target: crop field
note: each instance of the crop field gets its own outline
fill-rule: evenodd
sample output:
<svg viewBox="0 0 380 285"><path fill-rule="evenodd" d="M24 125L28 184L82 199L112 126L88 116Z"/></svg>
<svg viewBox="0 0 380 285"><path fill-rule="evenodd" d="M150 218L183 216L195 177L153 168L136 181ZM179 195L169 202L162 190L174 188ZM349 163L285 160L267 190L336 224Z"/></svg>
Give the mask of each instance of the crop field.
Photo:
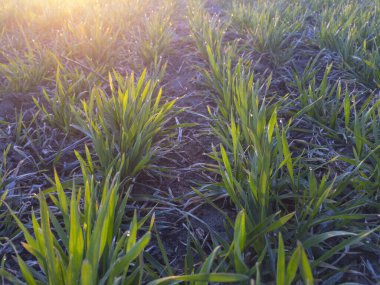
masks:
<svg viewBox="0 0 380 285"><path fill-rule="evenodd" d="M157 285L162 284L276 284L280 285L297 284L380 284L380 0L1 0L0 5L0 191L0 284L89 284Z"/></svg>

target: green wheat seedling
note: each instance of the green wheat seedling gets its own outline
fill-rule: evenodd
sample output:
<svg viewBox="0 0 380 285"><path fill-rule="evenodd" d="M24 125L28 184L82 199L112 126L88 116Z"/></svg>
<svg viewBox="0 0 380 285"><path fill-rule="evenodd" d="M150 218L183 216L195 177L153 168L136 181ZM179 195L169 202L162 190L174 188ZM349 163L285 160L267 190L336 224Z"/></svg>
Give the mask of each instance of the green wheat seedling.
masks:
<svg viewBox="0 0 380 285"><path fill-rule="evenodd" d="M230 114L226 113L226 118L221 111L219 115L213 116L215 123L213 131L223 144L218 151L214 148L212 157L219 165L213 170L221 176L221 182L214 184L215 188L224 189L236 207L247 212L249 231L252 235L256 227L268 227L268 231L263 230L262 235L256 236L256 240L252 241L258 254L262 252L265 234L284 224L293 214L282 217L276 222L277 214L272 211L274 199L276 195L276 185L294 185L294 169L285 130L280 128L277 123L277 116L276 105L271 105L259 100L260 85L254 83L253 75L245 73L239 61L230 83L230 99L229 103ZM218 100L220 110L226 109L226 103L222 100ZM287 174L282 175L284 166L286 166ZM278 225L269 230L271 223Z"/></svg>
<svg viewBox="0 0 380 285"><path fill-rule="evenodd" d="M248 239L247 222L246 212L242 210L237 215L233 228L233 235L232 240L228 243L214 246L210 255L200 245L198 239L190 233L191 238L188 240L186 260L190 269L188 274L180 276L168 276L148 283L149 285L164 284L167 282L183 281L189 284L207 284L210 282L227 283L246 282L250 281L259 284L261 279L270 276L271 280L279 282L278 284L291 284L296 280L303 280L305 284L313 284L313 276L312 269L305 250L300 242L297 243L297 247L291 252L286 249L281 233L278 235L277 260L275 264L275 271L268 272L262 265L266 264L268 250L264 250L264 254L259 256L255 261L250 253L250 244ZM205 256L204 261L199 265L194 264L193 255L193 251L195 255Z"/></svg>
<svg viewBox="0 0 380 285"><path fill-rule="evenodd" d="M201 54L204 59L209 58L209 54L208 49L210 49L214 52L218 52L222 51L222 44L225 32L226 32L229 24L223 21L218 17L209 15L204 9L204 3L200 1L196 0L189 0L187 3L188 14L189 23L194 40L198 50Z"/></svg>
<svg viewBox="0 0 380 285"><path fill-rule="evenodd" d="M304 284L309 285L314 285L314 279L312 269L310 263L308 259L307 254L301 243L298 243L296 248L290 257L287 266L286 263L286 255L284 243L283 238L281 232L279 235L278 242L276 270L276 284L292 284L295 277L299 268L302 278Z"/></svg>
<svg viewBox="0 0 380 285"><path fill-rule="evenodd" d="M171 16L173 12L174 7L174 3L169 3L164 6L145 19L145 25L143 28L141 41L140 46L140 51L146 67L152 64L157 67L160 57L164 57L170 52L169 47L173 36L173 32L171 20Z"/></svg>
<svg viewBox="0 0 380 285"><path fill-rule="evenodd" d="M260 145L249 145L252 149L250 153L239 152L237 160L232 160L233 154L229 155L222 145L220 152L214 151L213 157L218 164L217 168L212 170L219 174L221 178L221 182L215 183L210 189L218 189L217 193L221 191L226 192L238 210L246 210L247 216L247 229L250 239L255 235L255 240L251 240L252 245L257 254L261 255L265 242L265 235L284 225L287 221L293 217L294 213L278 217L278 213L273 213L272 208L275 203L277 195L277 184L282 185L291 184L291 176L280 179L278 173L278 169L282 165L275 165L280 156L279 151L271 143L266 146ZM287 165L289 169L292 169L290 153L282 162ZM258 151L263 151L263 153L258 153ZM262 135L269 135L267 133Z"/></svg>
<svg viewBox="0 0 380 285"><path fill-rule="evenodd" d="M206 80L206 84L211 88L215 90L216 94L216 100L220 109L221 115L225 118L229 118L233 107L233 96L232 92L234 79L233 62L236 57L236 45L233 44L226 49L221 51L221 47L214 51L209 45L206 46L207 54L207 58L209 65L209 69L203 69L201 70ZM244 79L250 80L246 78Z"/></svg>
<svg viewBox="0 0 380 285"><path fill-rule="evenodd" d="M359 75L360 76L361 74L362 80L363 82L367 82L369 87L370 86L375 90L379 90L380 88L380 55L378 51L379 49L379 45L375 44L374 48L363 57L365 66Z"/></svg>
<svg viewBox="0 0 380 285"><path fill-rule="evenodd" d="M374 149L379 145L380 141L379 126L380 122L379 118L380 112L380 99L377 99L376 93L372 93L366 100L359 105L357 101L361 99L354 96L350 97L346 95L344 102L344 115L345 129L347 136L351 141L353 146L353 153L357 161L367 156L370 149Z"/></svg>
<svg viewBox="0 0 380 285"><path fill-rule="evenodd" d="M70 131L74 116L72 113L72 106L78 106L81 100L89 96L91 90L97 86L99 81L96 75L92 73L87 75L82 71L75 69L74 71L66 70L61 71L60 66L57 69L55 82L56 86L52 95L45 90L43 92L47 105L40 103L34 97L34 101L39 110L43 111L49 124L55 127L61 128L66 134Z"/></svg>
<svg viewBox="0 0 380 285"><path fill-rule="evenodd" d="M365 4L359 6L352 1L342 2L334 6L334 9L323 9L321 16L321 23L320 38L321 44L325 44L340 52L340 49L345 47L337 42L331 37L335 36L339 40L344 40L343 36L347 36L346 40L346 44L352 43L355 47L360 45L365 41L369 42L367 46L371 50L374 46L374 44L378 43L378 38L375 32L379 29L377 25L379 20L376 16L376 6L374 10L372 6L373 5ZM349 53L342 52L344 59L348 59L345 55L349 56Z"/></svg>
<svg viewBox="0 0 380 285"><path fill-rule="evenodd" d="M367 43L365 40L362 45L351 54L353 54L349 59L344 62L344 68L355 78L361 83L373 90L379 89L380 84L380 74L379 70L380 62L380 57L378 52L378 48L376 47L371 50L366 49Z"/></svg>
<svg viewBox="0 0 380 285"><path fill-rule="evenodd" d="M15 136L14 141L16 145L24 145L24 144L28 139L29 134L30 136L30 132L37 123L40 111L38 111L33 115L32 119L27 122L24 118L25 117L25 113L21 109L19 112L15 114L14 135Z"/></svg>
<svg viewBox="0 0 380 285"><path fill-rule="evenodd" d="M19 232L15 223L9 211L4 204L10 200L9 195L9 190L5 190L9 184L7 180L8 180L6 176L11 173L3 171L5 169L1 169L0 194L1 192L0 199L0 238L1 236L0 243L0 248L1 248L0 252L3 256L1 261L0 270L1 272L1 267L3 267L3 264L6 258L5 251L7 247L9 240L3 237L11 238L15 237ZM12 189L11 192L12 194Z"/></svg>
<svg viewBox="0 0 380 285"><path fill-rule="evenodd" d="M342 84L337 80L333 85L329 81L329 75L332 68L332 63L326 67L321 83L317 83L315 72L310 73L308 68L305 69L305 73L300 76L294 73L295 83L298 89L299 95L299 101L302 109L296 116L306 113L321 124L333 129L337 129L339 121L343 113L344 105L342 104L343 100L343 97L349 97L347 89L345 95L343 90L342 92ZM313 66L313 64L309 62L308 66ZM313 76L309 82L306 82Z"/></svg>
<svg viewBox="0 0 380 285"><path fill-rule="evenodd" d="M217 267L216 263L220 252L220 247L216 247L209 256L208 255L198 272L194 272L194 271L187 275L171 276L160 278L152 281L148 283L148 285L175 284L181 282L185 282L190 285L204 285L212 283L224 284L231 283L235 284L241 282L247 282L249 278L247 275L242 274L235 272L224 272L221 270L214 270L213 267Z"/></svg>
<svg viewBox="0 0 380 285"><path fill-rule="evenodd" d="M379 84L378 68L379 64L378 48L379 44L379 17L377 17L377 10L370 5L363 5L359 7L355 3L339 4L334 10L325 9L322 14L322 18L319 36L319 41L321 45L338 53L342 60L343 64L342 68L346 70L360 82L372 89L378 88Z"/></svg>
<svg viewBox="0 0 380 285"><path fill-rule="evenodd" d="M379 136L379 121L380 99L375 101L374 105L370 104L372 98L370 96L358 112L354 107L354 119L352 123L353 137L355 148L355 153L358 158L362 158L368 153L368 149L365 147L376 148L379 144L380 139Z"/></svg>
<svg viewBox="0 0 380 285"><path fill-rule="evenodd" d="M213 156L218 165L215 171L220 175L221 181L214 184L210 190L225 191L237 209L246 211L246 219L247 243L251 246L255 256L266 255L264 250L268 236L274 231L280 229L286 229L288 243L294 241L294 237L302 241L305 249L313 257L310 266L312 270L309 275L324 262L329 261L343 249L347 246L355 247L360 246L360 242L379 228L368 230L364 228L356 229L347 229L347 225L353 220L364 219L364 215L356 211L354 205L348 206L349 202L339 200L344 193L347 180L354 181L352 175L345 174L336 180L329 180L327 175L318 180L314 174L310 173L307 186L300 182L301 172L296 175L294 167L296 163L292 157L286 135L286 130L280 129L276 122L276 111L269 115L265 105L260 105L256 102L257 110L251 110L253 116L240 116L231 122L228 136L220 136L221 132L216 132L223 140L229 143L229 152L221 145L219 153L215 148ZM374 173L370 179L373 184L365 184L370 189L377 189L378 182L373 183L378 169L372 169ZM286 204L291 210L285 210L281 217L270 209L282 208ZM235 271L246 274L253 269L240 263L240 271ZM361 171L367 174L368 160L365 164L361 161L356 167L361 167ZM339 238L340 242L332 244L330 239L334 237ZM243 124L244 118L248 118L248 123L250 117L252 121L248 125ZM244 137L243 129L248 133L248 139L240 139ZM374 195L374 191L370 190L368 194ZM354 204L364 202L358 199ZM287 172L280 170L286 166ZM293 220L289 219L296 217L296 225ZM246 98L255 96L240 96ZM363 173L361 180L366 177ZM294 213L290 211L297 209ZM329 223L329 227L324 226Z"/></svg>
<svg viewBox="0 0 380 285"><path fill-rule="evenodd" d="M3 89L7 91L18 92L22 93L35 90L37 86L43 84L47 77L52 65L52 59L48 53L36 52L30 50L21 55L16 55L12 57L7 56L8 63L0 63L0 75L6 79Z"/></svg>
<svg viewBox="0 0 380 285"><path fill-rule="evenodd" d="M215 91L215 98L218 103L220 111L224 118L228 118L231 112L232 102L231 92L233 77L233 70L237 55L237 42L229 43L224 46L223 41L224 35L227 25L223 22L218 21L218 17L211 18L205 13L201 14L202 17L195 11L193 6L190 6L189 17L190 24L196 45L203 58L208 63L208 68L199 68L205 79L207 86Z"/></svg>
<svg viewBox="0 0 380 285"><path fill-rule="evenodd" d="M380 171L379 167L380 155L380 133L379 135L380 122L379 118L380 114L380 100L375 98L374 93L361 105L360 110L357 106L356 98L354 97L350 100L345 100L345 128L347 137L352 145L352 155L343 154L339 159L353 166L355 168L346 174L343 180L351 181L355 185L355 189L361 190L365 189L370 196L378 194ZM342 185L346 185L344 182Z"/></svg>
<svg viewBox="0 0 380 285"><path fill-rule="evenodd" d="M24 261L21 256L17 254L17 260L24 279L29 284L114 284L114 280L118 279L123 284L140 284L143 271L143 265L141 255L150 240L150 231L146 232L141 238L137 238L138 232L148 216L138 223L135 212L128 230L121 230L124 225L123 218L128 197L128 193L123 196L120 192L120 185L117 174L114 178L106 176L102 187L98 185L93 176L84 175L83 188L78 188L75 184L70 190L71 196L66 194L56 173L54 190L58 195L49 195L58 211L54 211L48 205L45 195L41 192L38 196L40 207L39 213L32 212L32 227L31 231L12 213L13 217L24 234L26 242L22 244L37 260L39 266L43 273L38 272ZM14 284L24 284L14 276L0 268L0 274ZM98 191L101 198L97 201ZM150 226L152 227L153 219Z"/></svg>
<svg viewBox="0 0 380 285"><path fill-rule="evenodd" d="M245 50L249 53L253 46L254 50L266 55L268 55L273 65L277 67L285 63L290 60L298 43L294 39L296 35L300 35L303 22L303 14L301 5L295 3L291 4L280 1L275 3L263 3L258 10L257 4L245 3L235 3L232 5L231 18L232 26L234 30L248 40Z"/></svg>
<svg viewBox="0 0 380 285"><path fill-rule="evenodd" d="M135 177L142 170L149 166L152 159L156 158L166 148L164 135L170 136L173 131L172 127L167 125L173 113L173 107L175 100L169 102L161 103L161 89L156 93L155 88L156 84L147 78L145 70L136 83L133 74L125 78L115 73L117 90L111 78L110 82L111 94L107 94L102 90L96 88L92 91L88 102L82 101L83 112L76 108L74 112L76 116L77 123L75 127L91 139L96 154L103 172L116 163L120 172L122 179Z"/></svg>
<svg viewBox="0 0 380 285"><path fill-rule="evenodd" d="M10 181L9 180L11 173L7 167L7 158L12 145L10 143L4 150L2 154L2 161L0 165L0 190L6 192L5 190L7 190L7 185L8 185ZM4 194L4 198L6 195L7 194Z"/></svg>
<svg viewBox="0 0 380 285"><path fill-rule="evenodd" d="M69 22L63 32L60 40L64 46L64 50L68 57L76 60L83 61L83 60L92 67L97 67L102 66L113 67L117 59L117 55L119 54L119 46L117 43L120 38L120 30L114 30L113 28L97 17L96 17L90 21L73 22Z"/></svg>
<svg viewBox="0 0 380 285"><path fill-rule="evenodd" d="M334 181L330 182L328 180L328 175L323 176L319 184L317 179L314 173L310 169L308 180L308 184L305 189L299 191L308 191L302 195L297 195L298 199L295 199L295 202L301 205L305 205L299 212L297 216L297 238L304 240L309 234L318 217L323 216L329 207L329 201L333 201L334 197L333 189L334 185Z"/></svg>
<svg viewBox="0 0 380 285"><path fill-rule="evenodd" d="M207 56L210 70L203 70L210 87L215 91L215 98L218 105L218 112L214 115L210 109L210 114L214 120L215 124L213 131L222 143L220 153L214 148L213 157L218 164L216 171L221 177L223 182L215 184L216 188L222 188L228 195L239 210L245 209L249 218L250 230L256 225L265 223L270 219L274 219L270 210L270 199L275 196L272 190L272 182L275 181L281 167L286 165L290 175L286 183L292 184L294 180L293 167L285 130L278 129L276 106L266 105L264 97L260 104L259 94L265 94L265 90L269 89L270 81L263 85L254 81L254 75L246 71L241 59L234 67L231 59L236 55L236 49L233 45L228 51L224 52L219 49L214 52L210 46L206 45ZM264 239L257 238L256 247L258 251Z"/></svg>
<svg viewBox="0 0 380 285"><path fill-rule="evenodd" d="M351 224L358 220L365 219L366 215L358 210L365 201L359 195L355 201L348 201L341 198L347 195L353 195L355 191L351 192L347 190L347 185L344 180L347 178L347 173L333 179L329 179L329 174L323 176L322 178L318 179L313 171L310 171L308 178L308 185L302 186L298 194L294 197L294 201L300 205L294 205L297 211L294 225L288 225L289 233L294 234L297 239L301 241L304 247L313 261L311 264L312 268L318 271L323 262L331 262L333 256L338 256L344 248L353 247L359 247L362 245L361 241L377 230L376 223L373 228L359 226L351 227Z"/></svg>

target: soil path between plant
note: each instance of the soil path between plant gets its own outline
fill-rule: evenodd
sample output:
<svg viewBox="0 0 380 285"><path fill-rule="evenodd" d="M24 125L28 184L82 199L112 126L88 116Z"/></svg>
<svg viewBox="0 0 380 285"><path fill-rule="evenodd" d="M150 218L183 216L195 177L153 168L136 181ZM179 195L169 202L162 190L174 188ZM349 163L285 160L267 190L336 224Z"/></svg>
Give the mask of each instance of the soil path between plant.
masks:
<svg viewBox="0 0 380 285"><path fill-rule="evenodd" d="M208 227L219 232L224 231L224 218L219 212L210 206L203 205L194 211L190 211L205 202L193 192L192 187L198 187L215 179L211 173L205 171L205 165L213 162L208 155L212 150L212 146L218 144L218 140L211 134L211 121L208 114L208 106L213 104L209 91L203 88L200 81L201 77L196 67L204 64L199 57L195 44L192 38L187 16L186 0L179 0L176 4L176 9L172 18L174 34L167 60L167 68L163 83L163 94L169 100L177 98L176 106L185 110L175 117L175 124L196 124L192 126L179 129L177 135L177 146L168 156L170 160L164 164L169 168L168 178L164 178L160 183L159 190L171 197L171 201L178 206L174 209L168 209L168 214L157 219L170 225L167 231L162 229L159 233L169 256L176 260L173 263L174 268L181 268L186 249L185 245L188 233L186 218L191 220L194 232L201 241L208 237Z"/></svg>
<svg viewBox="0 0 380 285"><path fill-rule="evenodd" d="M175 124L194 124L190 127L178 128L176 140L177 147L168 155L170 172L168 176L173 177L166 186L172 191L174 197L180 197L187 194L191 188L200 182L209 181L209 177L203 172L203 164L212 162L207 154L211 151L212 144L216 142L210 131L210 120L208 114L207 106L212 104L209 92L203 89L200 85L200 75L195 66L203 64L198 55L196 47L191 37L191 33L186 15L187 9L185 0L178 0L173 14L172 21L174 33L172 42L168 52L166 72L163 81L163 92L165 97L169 100L177 99L175 106L178 108L183 108L183 112L179 113L175 118Z"/></svg>

